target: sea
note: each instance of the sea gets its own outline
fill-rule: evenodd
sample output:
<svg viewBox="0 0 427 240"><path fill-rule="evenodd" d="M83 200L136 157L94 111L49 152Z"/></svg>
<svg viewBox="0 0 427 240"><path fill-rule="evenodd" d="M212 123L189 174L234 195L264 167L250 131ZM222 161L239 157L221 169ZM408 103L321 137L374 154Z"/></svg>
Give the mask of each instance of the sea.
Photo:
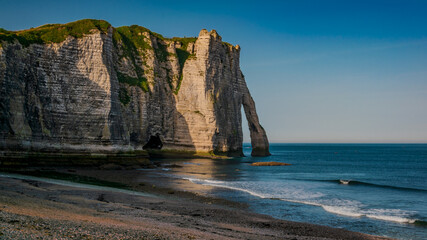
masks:
<svg viewBox="0 0 427 240"><path fill-rule="evenodd" d="M160 174L201 186L210 186L191 189L207 195L222 198L247 204L250 210L280 219L324 225L364 233L401 239L427 239L427 144L283 144L275 143L270 145L271 157L250 157L251 149L250 144L244 144L244 153L247 157L228 159L193 159L167 160ZM274 161L292 164L288 166L250 166L251 162Z"/></svg>

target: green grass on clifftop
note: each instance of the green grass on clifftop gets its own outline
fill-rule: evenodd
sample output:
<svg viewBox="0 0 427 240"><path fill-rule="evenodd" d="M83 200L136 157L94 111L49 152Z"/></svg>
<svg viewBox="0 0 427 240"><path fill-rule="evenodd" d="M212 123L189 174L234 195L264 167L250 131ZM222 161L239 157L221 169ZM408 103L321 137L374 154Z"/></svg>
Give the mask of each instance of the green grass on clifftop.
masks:
<svg viewBox="0 0 427 240"><path fill-rule="evenodd" d="M28 47L31 44L35 44L58 43L64 41L68 36L72 36L76 38L80 38L87 34L91 33L91 30L97 29L101 32L106 33L108 29L111 25L107 22L103 20L86 19L64 24L49 24L38 27L20 31L8 31L0 28L0 41L4 41L11 42L18 40L24 47Z"/></svg>
<svg viewBox="0 0 427 240"><path fill-rule="evenodd" d="M131 63L137 76L136 78L131 77L117 71L117 75L119 82L128 84L132 86L139 86L143 91L148 92L148 85L147 80L144 76L144 71L139 62L137 58L141 56L147 49L152 49L151 45L147 43L145 39L146 37L144 33L150 33L149 29L135 25L130 26L126 26L115 28L113 34L113 42L116 48L121 50L119 58L127 58Z"/></svg>
<svg viewBox="0 0 427 240"><path fill-rule="evenodd" d="M137 49L153 49L145 40L146 36L143 34L146 32L150 33L150 30L140 26L133 25L131 26L124 26L116 28L113 34L113 40L116 47L120 42L125 55L127 56L131 54L134 54Z"/></svg>
<svg viewBox="0 0 427 240"><path fill-rule="evenodd" d="M181 43L181 47L177 49L176 50L178 57L180 67L181 67L182 70L185 62L191 54L187 50L189 43L193 43L198 39L194 37L188 38L175 38L177 37L170 39L173 41L179 42Z"/></svg>
<svg viewBox="0 0 427 240"><path fill-rule="evenodd" d="M130 61L133 68L137 76L136 78L127 76L126 74L118 72L117 74L119 81L134 86L138 86L142 89L147 92L148 88L147 80L144 76L144 71L145 65L144 60L146 57L147 51L153 51L156 58L159 63L167 62L170 55L167 49L168 42L172 41L181 43L181 47L175 50L181 70L178 84L174 90L171 80L168 81L173 92L177 94L181 85L182 77L182 70L186 60L192 55L187 51L188 43L197 41L197 38L166 38L159 34L151 31L149 29L135 25L131 26L124 26L116 28L113 33L113 41L114 45L119 51L119 59L125 58ZM166 76L170 79L169 72ZM157 44L151 44L154 40Z"/></svg>

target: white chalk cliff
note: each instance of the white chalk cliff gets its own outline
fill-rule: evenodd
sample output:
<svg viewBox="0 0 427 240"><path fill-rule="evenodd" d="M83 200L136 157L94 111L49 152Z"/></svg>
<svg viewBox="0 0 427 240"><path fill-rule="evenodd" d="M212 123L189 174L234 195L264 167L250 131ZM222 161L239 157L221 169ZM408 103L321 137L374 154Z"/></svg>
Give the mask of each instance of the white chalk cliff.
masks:
<svg viewBox="0 0 427 240"><path fill-rule="evenodd" d="M254 103L239 65L240 47L225 43L215 31L202 30L197 38L165 38L144 28L137 26L114 28L104 21L107 27L98 27L97 22L83 22L96 26L80 35L68 35L61 41L48 39L41 34L40 41L26 42L24 32L0 32L0 151L54 151L59 150L91 152L110 152L140 150L152 136L159 135L165 151L210 152L237 156L242 155L242 105L249 124L253 149L252 155L259 156L269 155L269 143L265 132L259 123ZM47 25L29 31L62 33L62 28L76 30L66 25Z"/></svg>

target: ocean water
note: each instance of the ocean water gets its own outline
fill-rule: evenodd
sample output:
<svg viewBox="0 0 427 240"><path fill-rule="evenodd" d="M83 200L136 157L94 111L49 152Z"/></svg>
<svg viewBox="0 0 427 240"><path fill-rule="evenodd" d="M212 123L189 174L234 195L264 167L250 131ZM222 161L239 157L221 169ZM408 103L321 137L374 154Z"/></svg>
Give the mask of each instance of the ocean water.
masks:
<svg viewBox="0 0 427 240"><path fill-rule="evenodd" d="M247 203L251 210L281 219L319 224L371 234L403 239L427 239L427 144L270 144L272 156L257 158L248 157L225 160L195 159L191 160L174 160L174 163L181 164L184 168L165 168L164 173L170 176L187 180L200 185L209 186L208 190L200 190L209 195ZM250 166L250 163L258 161L274 161L290 163L290 166ZM244 144L244 154L250 156L250 145Z"/></svg>

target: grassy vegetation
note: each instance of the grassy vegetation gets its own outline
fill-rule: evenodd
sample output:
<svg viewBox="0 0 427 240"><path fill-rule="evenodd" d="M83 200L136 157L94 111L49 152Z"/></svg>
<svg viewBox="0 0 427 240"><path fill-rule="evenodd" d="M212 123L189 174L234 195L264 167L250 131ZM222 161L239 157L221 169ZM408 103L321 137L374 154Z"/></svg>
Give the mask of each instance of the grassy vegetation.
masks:
<svg viewBox="0 0 427 240"><path fill-rule="evenodd" d="M181 72L177 86L174 91L175 96L177 94L178 94L179 91L182 83L183 77L183 76L182 72Z"/></svg>
<svg viewBox="0 0 427 240"><path fill-rule="evenodd" d="M164 44L160 42L157 43L157 48L153 49L155 50L155 54L158 61L162 62L166 62L169 55L169 52L167 50L167 46Z"/></svg>
<svg viewBox="0 0 427 240"><path fill-rule="evenodd" d="M118 81L124 83L125 83L131 86L136 86L140 87L143 91L147 92L149 91L147 79L144 77L140 77L136 78L128 76L128 75L117 72Z"/></svg>
<svg viewBox="0 0 427 240"><path fill-rule="evenodd" d="M130 96L129 96L127 91L126 88L120 88L119 93L119 99L122 104L126 106L130 101Z"/></svg>
<svg viewBox="0 0 427 240"><path fill-rule="evenodd" d="M187 60L190 55L191 54L187 51L182 49L176 49L178 60L181 70L183 69L186 59Z"/></svg>
<svg viewBox="0 0 427 240"><path fill-rule="evenodd" d="M162 42L166 39L161 35L153 32L143 27L135 25L130 26L125 26L116 28L113 34L113 42L116 47L122 50L122 54L119 58L126 58L130 60L134 68L138 78L133 78L118 72L118 77L120 82L123 82L133 86L140 86L144 91L148 92L148 86L146 78L144 77L144 71L138 62L137 57L141 56L148 50L154 50L155 56L159 62L167 62L169 54L167 50L167 45ZM146 39L146 33L157 38L157 47L153 48ZM170 78L168 70L167 74L168 82L172 89L172 81Z"/></svg>
<svg viewBox="0 0 427 240"><path fill-rule="evenodd" d="M198 39L194 37L190 38L175 38L177 37L170 39L173 41L179 42L181 43L181 47L177 49L176 50L179 63L181 70L183 69L185 61L188 59L191 54L187 50L189 43L193 43Z"/></svg>
<svg viewBox="0 0 427 240"><path fill-rule="evenodd" d="M138 63L137 58L139 56L146 50L152 48L145 40L144 32L151 32L147 29L136 25L126 26L120 27L115 29L113 33L113 42L116 47L121 49L122 53L121 58L126 58L130 60L134 68L137 78L130 77L117 71L117 75L119 82L127 83L132 86L139 86L143 91L147 92L149 91L147 80L144 76L144 71Z"/></svg>
<svg viewBox="0 0 427 240"><path fill-rule="evenodd" d="M190 56L194 56L194 54L190 54L187 50L189 43L193 43L198 39L194 37L188 38L178 38L176 37L171 39L170 40L181 43L181 47L177 49L176 50L179 66L180 64L180 73L179 80L177 86L174 91L174 94L178 94L179 90L180 89L183 77L183 73L182 72L186 61Z"/></svg>
<svg viewBox="0 0 427 240"><path fill-rule="evenodd" d="M180 42L182 44L181 49L185 50L186 51L189 44L189 43L193 43L198 39L195 37L187 37L183 38L176 37L169 39L176 42Z"/></svg>
<svg viewBox="0 0 427 240"><path fill-rule="evenodd" d="M14 40L14 36L13 32L5 30L6 29L0 28L0 47L2 46L2 42L4 41L9 42L13 42Z"/></svg>
<svg viewBox="0 0 427 240"><path fill-rule="evenodd" d="M171 78L170 73L171 72L170 69L164 68L163 68L166 72L166 77L168 84L171 90L172 88L173 90L173 79Z"/></svg>
<svg viewBox="0 0 427 240"><path fill-rule="evenodd" d="M228 48L229 47L233 47L233 45L227 42L222 42L222 44Z"/></svg>
<svg viewBox="0 0 427 240"><path fill-rule="evenodd" d="M121 47L123 51L125 56L131 57L133 54L138 53L138 49L144 50L147 49L153 49L145 40L144 32L151 32L147 29L136 25L130 26L124 26L116 28L113 33L113 41L116 47L121 42L120 48Z"/></svg>
<svg viewBox="0 0 427 240"><path fill-rule="evenodd" d="M104 33L106 33L108 29L111 25L107 22L102 20L86 19L64 24L49 24L38 27L20 31L9 31L2 29L0 31L0 41L14 42L16 40L20 42L24 47L28 47L30 44L34 44L57 43L64 41L68 36L72 36L76 38L80 38L87 34L91 33L91 30L96 29Z"/></svg>

